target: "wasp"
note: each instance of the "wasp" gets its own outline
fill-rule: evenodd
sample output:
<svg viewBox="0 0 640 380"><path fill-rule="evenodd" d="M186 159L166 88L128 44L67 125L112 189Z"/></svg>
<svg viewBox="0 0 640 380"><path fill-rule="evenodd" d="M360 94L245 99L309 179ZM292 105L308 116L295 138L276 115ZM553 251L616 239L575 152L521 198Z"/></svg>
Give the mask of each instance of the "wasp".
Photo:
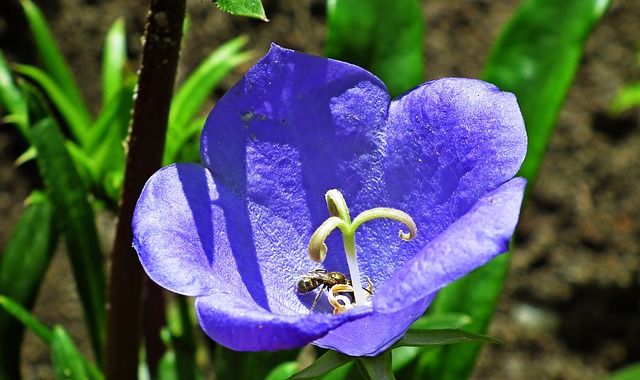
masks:
<svg viewBox="0 0 640 380"><path fill-rule="evenodd" d="M323 269L315 269L304 274L297 284L297 292L300 294L306 294L320 287L320 289L313 302L310 311L312 311L316 305L320 297L325 289L331 291L332 287L339 286L335 289L341 289L340 292L353 293L351 280L344 274L340 272L332 271L330 272ZM370 285L368 289L364 289L370 294L372 294L372 284L368 277L366 278Z"/></svg>

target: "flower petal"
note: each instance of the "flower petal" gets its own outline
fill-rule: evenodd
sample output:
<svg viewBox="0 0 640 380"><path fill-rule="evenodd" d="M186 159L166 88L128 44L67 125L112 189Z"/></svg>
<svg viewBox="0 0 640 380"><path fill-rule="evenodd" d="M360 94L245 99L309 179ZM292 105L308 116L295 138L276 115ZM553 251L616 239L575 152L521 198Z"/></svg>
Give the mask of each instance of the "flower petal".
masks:
<svg viewBox="0 0 640 380"><path fill-rule="evenodd" d="M483 196L512 178L517 172L526 154L527 137L521 113L514 95L501 91L491 84L477 80L458 78L446 78L424 84L392 102L390 107L387 133L384 178L385 187L384 206L397 208L409 214L417 224L418 237L408 244L396 238L398 223L380 222L367 224L359 233L357 240L360 251L365 253L360 260L362 271L370 276L387 279L419 250L467 212Z"/></svg>
<svg viewBox="0 0 640 380"><path fill-rule="evenodd" d="M196 301L196 307L198 319L205 332L214 340L224 346L237 351L256 351L265 350L270 351L297 348L309 343L323 336L333 329L348 321L360 318L371 313L371 309L335 315L331 314L308 313L295 315L282 315L271 313L246 300L232 295L218 293L207 297L199 297Z"/></svg>
<svg viewBox="0 0 640 380"><path fill-rule="evenodd" d="M351 356L375 356L381 353L402 337L414 321L421 317L436 294L420 300L414 304L389 313L374 312L373 314L345 323L334 329L325 336L312 343L321 347L338 351Z"/></svg>
<svg viewBox="0 0 640 380"><path fill-rule="evenodd" d="M370 197L377 197L383 182L369 180L381 176L383 133L389 102L389 96L382 82L366 70L347 63L299 53L273 45L269 53L247 72L243 79L232 88L218 103L209 116L202 134L201 156L204 163L219 181L250 202L261 205L282 221L288 223L307 241L311 234L328 216L324 195L329 189L338 188L350 199L358 194L366 194ZM307 254L302 250L299 257L302 261ZM336 239L336 247L341 247L340 240Z"/></svg>
<svg viewBox="0 0 640 380"><path fill-rule="evenodd" d="M373 302L375 312L389 313L398 311L422 299L432 297L435 292L476 268L485 264L495 256L506 251L517 222L526 183L523 178L514 178L494 191L481 198L472 209L433 240L391 277L377 292Z"/></svg>
<svg viewBox="0 0 640 380"><path fill-rule="evenodd" d="M137 203L132 222L134 238L133 245L146 272L156 283L176 293L193 296L205 294L216 288L221 280L215 277L211 272L213 229L210 225L213 219L210 204L211 194L214 190L210 176L202 166L194 164L177 164L160 169L148 180ZM209 227L203 227L204 220L208 220Z"/></svg>
<svg viewBox="0 0 640 380"><path fill-rule="evenodd" d="M399 202L392 207L399 207L423 223L421 234L427 241L437 235L470 209L481 197L515 176L526 155L527 137L522 116L514 95L500 90L491 84L479 80L459 78L446 78L426 83L392 102L390 109L385 174L389 200Z"/></svg>

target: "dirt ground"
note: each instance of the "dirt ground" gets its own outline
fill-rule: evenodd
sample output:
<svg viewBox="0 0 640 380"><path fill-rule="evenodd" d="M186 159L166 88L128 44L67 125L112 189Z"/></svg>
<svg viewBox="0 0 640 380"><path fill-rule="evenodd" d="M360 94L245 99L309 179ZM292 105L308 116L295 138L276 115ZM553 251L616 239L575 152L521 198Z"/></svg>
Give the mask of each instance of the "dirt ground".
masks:
<svg viewBox="0 0 640 380"><path fill-rule="evenodd" d="M588 43L576 80L564 107L533 193L522 214L509 278L489 334L505 340L509 348L485 347L475 379L600 379L613 370L640 360L640 191L640 111L630 111L614 119L606 116L607 107L620 86L640 79L640 64L634 55L640 46L640 1L615 1ZM256 51L256 58L266 53L270 42L320 56L325 36L326 11L323 0L264 1L269 23L235 17L220 12L208 1L188 1L191 29L182 52L180 78L191 70L212 48L241 33L250 36L249 47ZM493 41L521 1L509 0L424 0L423 12L427 25L425 37L426 80L447 76L479 77ZM94 112L99 109L99 75L102 42L107 28L118 17L125 17L129 38L129 50L132 66L137 64L141 48L140 37L146 13L147 1L109 0L36 0L44 11L84 93ZM0 129L0 248L4 247L27 194L36 184L33 167L14 168L13 162L25 147L16 134L6 127ZM75 339L83 340L81 318L68 264L63 254L57 254L36 306L36 314L49 324L60 323L71 329ZM17 0L0 1L0 48L13 61L35 64L36 60ZM23 349L25 379L50 379L48 351L30 335ZM236 81L248 65L228 77L214 96L218 97ZM100 216L107 230L112 223L109 214Z"/></svg>

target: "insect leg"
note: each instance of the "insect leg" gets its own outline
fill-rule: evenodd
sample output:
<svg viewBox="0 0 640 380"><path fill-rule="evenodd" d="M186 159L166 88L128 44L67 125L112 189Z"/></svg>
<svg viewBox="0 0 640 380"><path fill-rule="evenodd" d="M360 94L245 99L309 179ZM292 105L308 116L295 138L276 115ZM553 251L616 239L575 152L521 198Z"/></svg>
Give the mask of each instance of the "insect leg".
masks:
<svg viewBox="0 0 640 380"><path fill-rule="evenodd" d="M325 288L326 288L326 285L321 285L319 290L315 298L309 311L311 313L315 307Z"/></svg>

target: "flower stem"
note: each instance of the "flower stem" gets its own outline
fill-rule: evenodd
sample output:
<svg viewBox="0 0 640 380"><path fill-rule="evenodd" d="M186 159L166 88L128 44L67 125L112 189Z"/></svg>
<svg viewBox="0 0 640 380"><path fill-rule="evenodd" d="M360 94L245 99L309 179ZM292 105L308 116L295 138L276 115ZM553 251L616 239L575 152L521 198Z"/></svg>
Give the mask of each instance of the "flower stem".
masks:
<svg viewBox="0 0 640 380"><path fill-rule="evenodd" d="M164 148L170 102L176 74L187 0L151 0L147 22L136 96L133 109L131 132L129 137L123 191L118 212L118 223L112 256L108 296L105 379L137 379L138 356L141 333L141 301L143 272L136 253L131 246L133 238L131 223L136 201L147 179L161 167Z"/></svg>

